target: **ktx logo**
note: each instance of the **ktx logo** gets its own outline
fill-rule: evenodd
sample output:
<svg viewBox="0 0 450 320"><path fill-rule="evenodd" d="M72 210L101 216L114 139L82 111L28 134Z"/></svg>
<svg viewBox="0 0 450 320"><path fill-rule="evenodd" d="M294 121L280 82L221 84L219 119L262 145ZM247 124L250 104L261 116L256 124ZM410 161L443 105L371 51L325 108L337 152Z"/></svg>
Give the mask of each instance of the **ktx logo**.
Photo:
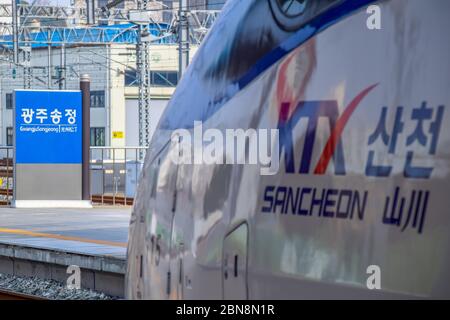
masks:
<svg viewBox="0 0 450 320"><path fill-rule="evenodd" d="M291 107L290 103L282 103L279 116L278 126L280 143L279 152L280 162L283 149L285 163L286 173L295 173L293 142L293 130L301 118L308 118L308 123L306 131L305 140L299 171L300 174L308 174L310 171L311 161L315 140L317 124L320 117L328 118L331 133L317 164L314 170L314 174L322 176L325 172L331 159L333 159L336 176L346 174L342 141L341 136L349 119L360 103L377 85L377 83L365 89L355 97L345 109L341 116L339 116L338 104L336 100L314 101L308 101L300 102L292 113L289 112Z"/></svg>

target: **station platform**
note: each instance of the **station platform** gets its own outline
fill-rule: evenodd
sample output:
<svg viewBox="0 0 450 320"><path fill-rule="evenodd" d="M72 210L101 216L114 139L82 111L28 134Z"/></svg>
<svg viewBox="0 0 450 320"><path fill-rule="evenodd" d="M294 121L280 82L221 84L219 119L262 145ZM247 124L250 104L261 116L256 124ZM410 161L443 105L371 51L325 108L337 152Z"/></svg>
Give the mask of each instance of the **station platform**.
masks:
<svg viewBox="0 0 450 320"><path fill-rule="evenodd" d="M67 267L71 265L79 266L82 271L81 281L82 287L86 287L119 297L123 296L123 282L126 265L126 251L131 207L125 206L102 206L89 209L32 209L0 208L0 273L12 274L22 276L33 276L65 282L68 276L66 272Z"/></svg>

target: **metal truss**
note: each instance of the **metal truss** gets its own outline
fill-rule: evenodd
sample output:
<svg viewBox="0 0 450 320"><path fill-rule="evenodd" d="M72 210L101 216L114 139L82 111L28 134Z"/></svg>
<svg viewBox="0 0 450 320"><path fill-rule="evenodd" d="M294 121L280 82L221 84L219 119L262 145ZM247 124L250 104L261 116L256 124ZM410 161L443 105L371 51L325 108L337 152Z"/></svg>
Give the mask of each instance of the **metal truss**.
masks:
<svg viewBox="0 0 450 320"><path fill-rule="evenodd" d="M178 17L178 39L179 61L179 73L178 75L180 79L185 72L185 71L189 63L190 57L190 45L189 36L190 32L189 29L190 24L189 23L189 10L187 4L187 0L180 0L179 4Z"/></svg>
<svg viewBox="0 0 450 320"><path fill-rule="evenodd" d="M215 21L218 17L220 11L216 10L192 10L187 13L189 22L190 38L191 43L199 45L203 40ZM178 20L178 16L174 17Z"/></svg>
<svg viewBox="0 0 450 320"><path fill-rule="evenodd" d="M31 45L27 45L23 50L24 60L24 66L23 70L24 76L24 88L27 89L31 89L31 84L33 76L32 72L31 61Z"/></svg>
<svg viewBox="0 0 450 320"><path fill-rule="evenodd" d="M74 21L74 23L87 23L87 9L84 7L79 7L73 6L69 7L37 5L18 4L18 12L19 16L24 17L31 20L36 19L45 19L69 21ZM103 8L96 8L95 13L98 22L103 24L108 23L124 22L128 21L128 10L112 8L106 10ZM12 4L0 4L0 17L12 17Z"/></svg>
<svg viewBox="0 0 450 320"><path fill-rule="evenodd" d="M97 26L87 26L87 12L85 7L68 7L28 5L24 4L18 4L19 17L26 17L26 23L20 26L21 33L30 35L50 28L57 37L50 40L53 44L55 39L58 43L66 41L72 43L74 36L83 32L78 29L87 28L92 29L92 32L88 31L81 37L75 37L77 44L83 44L86 38L88 43L103 43L118 42L131 43L135 44L137 40L136 34L132 35L128 34L126 36L113 41L111 40L115 34L119 35L121 30L112 26L107 29L115 31L106 35L100 29L105 28ZM193 44L200 44L216 19L220 12L219 10L193 10L188 13L190 36L190 42ZM178 10L166 9L147 9L140 9L139 0L137 11L146 12L149 23L161 29L172 30L176 30L176 24L180 21ZM97 21L100 25L108 24L108 25L120 23L130 23L130 13L137 10L120 9L116 8L105 9L103 8L96 8L95 14ZM35 25L32 21L39 21L44 19L51 20L58 20L67 22L69 25L60 27ZM12 34L12 23L0 24L0 44L5 41L4 36ZM0 4L0 17L12 17L12 8L11 4ZM27 42L42 43L43 39L40 35L28 37ZM167 21L163 20L163 13L170 13L171 19ZM148 3L158 3L157 1L145 0ZM67 34L67 37L61 37L57 34ZM24 35L20 41L24 41ZM69 22L73 23L71 26Z"/></svg>
<svg viewBox="0 0 450 320"><path fill-rule="evenodd" d="M49 6L38 6L26 4L21 3L17 4L17 8L19 16L32 18L42 18L65 19L74 18L86 13L85 12L85 8L77 7L71 7ZM12 17L12 4L0 4L0 17Z"/></svg>
<svg viewBox="0 0 450 320"><path fill-rule="evenodd" d="M150 141L150 87L151 83L150 70L150 42L148 38L149 34L148 25L139 25L139 40L136 47L136 59L137 75L139 87L138 92L139 131L139 146L148 146ZM142 0L138 2L138 10L148 10L148 0ZM143 153L141 153L139 158L143 158Z"/></svg>
<svg viewBox="0 0 450 320"><path fill-rule="evenodd" d="M18 37L19 41L19 45L31 44L36 45L47 45L50 43L53 45L67 44L66 45L93 44L102 45L116 43L135 44L138 39L138 34L136 26L122 27L115 27L113 26L106 28L96 26L87 28L85 27L63 27L47 26L43 27L37 26L24 26L20 28ZM13 29L11 25L0 25L0 45L12 46L13 41L12 36ZM154 31L160 32L157 28Z"/></svg>

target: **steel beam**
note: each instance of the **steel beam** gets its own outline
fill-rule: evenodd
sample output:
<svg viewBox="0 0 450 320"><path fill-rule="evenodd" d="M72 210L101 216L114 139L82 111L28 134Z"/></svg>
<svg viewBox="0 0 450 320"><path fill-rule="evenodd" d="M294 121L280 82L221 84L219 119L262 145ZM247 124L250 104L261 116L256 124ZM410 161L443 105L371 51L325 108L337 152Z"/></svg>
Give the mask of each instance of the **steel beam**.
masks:
<svg viewBox="0 0 450 320"><path fill-rule="evenodd" d="M150 65L150 42L148 25L139 25L139 36L136 48L136 63L139 87L138 94L139 129L139 142L140 146L148 146L150 138L149 136L150 130L150 88L151 84ZM140 0L138 3L138 10L148 10L148 0ZM139 158L143 158L143 153L141 153Z"/></svg>
<svg viewBox="0 0 450 320"><path fill-rule="evenodd" d="M184 74L187 67L189 63L189 55L190 51L189 40L189 9L187 4L187 0L179 0L178 21L178 39L179 61L179 69L178 76L180 80L183 74Z"/></svg>
<svg viewBox="0 0 450 320"><path fill-rule="evenodd" d="M19 64L19 49L18 44L19 46L18 37L18 19L17 4L16 0L12 0L12 25L13 45L13 60L15 64Z"/></svg>
<svg viewBox="0 0 450 320"><path fill-rule="evenodd" d="M80 88L82 95L82 200L91 200L90 197L91 194L90 189L90 78L88 74L83 74L80 78Z"/></svg>

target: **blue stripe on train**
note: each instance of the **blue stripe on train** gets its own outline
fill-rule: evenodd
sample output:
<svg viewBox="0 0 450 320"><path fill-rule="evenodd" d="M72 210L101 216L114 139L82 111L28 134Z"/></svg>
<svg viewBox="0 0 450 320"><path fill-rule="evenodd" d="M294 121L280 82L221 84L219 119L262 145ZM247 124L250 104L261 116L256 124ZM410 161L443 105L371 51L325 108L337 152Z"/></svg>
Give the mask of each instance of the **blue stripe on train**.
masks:
<svg viewBox="0 0 450 320"><path fill-rule="evenodd" d="M375 1L373 0L347 0L338 5L331 8L315 18L299 30L292 36L287 39L276 48L267 54L256 63L238 82L238 91L244 89L248 84L278 61L311 38L327 28L333 25L358 9Z"/></svg>
<svg viewBox="0 0 450 320"><path fill-rule="evenodd" d="M356 11L367 5L377 1L373 0L345 0L332 7L313 19L267 54L258 61L237 81L226 85L225 90L221 90L222 94L218 100L210 101L210 105L200 106L195 106L201 110L190 110L188 114L179 112L178 105L175 111L170 104L165 114L170 116L170 118L166 117L160 124L160 129L171 130L179 128L192 128L194 121L204 121L208 119L212 116L219 110L241 90L242 90L260 75L281 59L298 47L322 31L342 20Z"/></svg>

